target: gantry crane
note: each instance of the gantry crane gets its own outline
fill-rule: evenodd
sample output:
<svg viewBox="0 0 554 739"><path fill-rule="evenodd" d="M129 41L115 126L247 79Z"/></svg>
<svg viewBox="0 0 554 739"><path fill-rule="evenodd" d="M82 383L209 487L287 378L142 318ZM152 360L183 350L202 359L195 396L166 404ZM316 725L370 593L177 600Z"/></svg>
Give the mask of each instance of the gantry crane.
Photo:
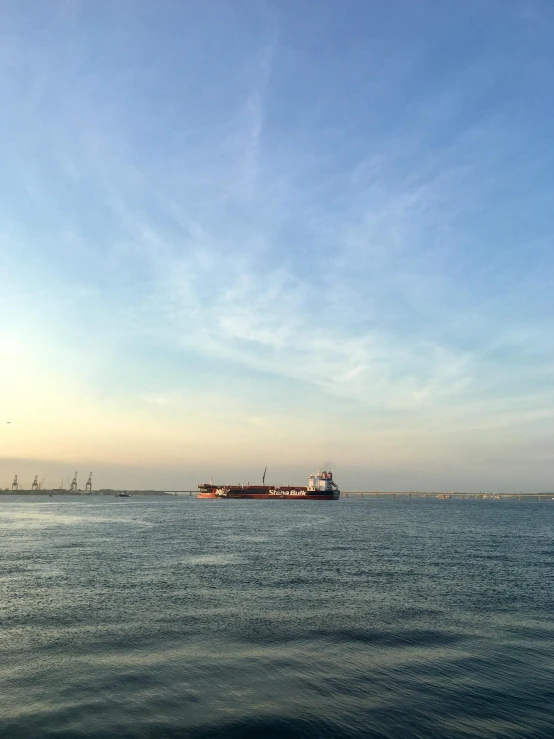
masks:
<svg viewBox="0 0 554 739"><path fill-rule="evenodd" d="M14 478L14 480L11 487L12 491L17 491L19 488L18 478L17 473Z"/></svg>
<svg viewBox="0 0 554 739"><path fill-rule="evenodd" d="M85 490L85 492L90 493L92 492L92 470L89 475L89 477L86 483Z"/></svg>
<svg viewBox="0 0 554 739"><path fill-rule="evenodd" d="M32 491L37 491L39 488L38 481L38 477L39 476L35 475L31 488Z"/></svg>
<svg viewBox="0 0 554 739"><path fill-rule="evenodd" d="M70 492L76 492L77 490L77 478L78 472L76 471L73 479L70 486Z"/></svg>

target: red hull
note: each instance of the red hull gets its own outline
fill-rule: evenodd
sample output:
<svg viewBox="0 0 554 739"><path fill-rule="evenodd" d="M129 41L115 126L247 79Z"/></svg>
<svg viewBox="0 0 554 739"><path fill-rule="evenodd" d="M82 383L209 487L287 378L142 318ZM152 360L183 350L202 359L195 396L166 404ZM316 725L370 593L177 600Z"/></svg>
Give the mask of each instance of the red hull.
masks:
<svg viewBox="0 0 554 739"><path fill-rule="evenodd" d="M229 498L246 499L280 500L322 500L329 501L338 500L338 497L326 495L275 495L257 494L249 495L237 495L229 496Z"/></svg>
<svg viewBox="0 0 554 739"><path fill-rule="evenodd" d="M279 495L257 494L243 494L224 496L216 496L215 493L198 493L197 498L200 499L213 499L220 497L223 499L247 499L270 500L322 500L329 501L338 500L338 495L337 497L326 495Z"/></svg>

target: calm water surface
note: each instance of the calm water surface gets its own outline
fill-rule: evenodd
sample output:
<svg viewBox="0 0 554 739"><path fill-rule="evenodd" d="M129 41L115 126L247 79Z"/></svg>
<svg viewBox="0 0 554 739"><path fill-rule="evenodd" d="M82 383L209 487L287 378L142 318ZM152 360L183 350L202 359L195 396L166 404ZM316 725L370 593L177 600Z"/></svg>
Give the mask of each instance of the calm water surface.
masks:
<svg viewBox="0 0 554 739"><path fill-rule="evenodd" d="M382 737L554 737L554 626L553 622L554 502L349 499L337 503L290 501L200 501L176 498L18 498L0 497L1 634L0 639L0 737Z"/></svg>

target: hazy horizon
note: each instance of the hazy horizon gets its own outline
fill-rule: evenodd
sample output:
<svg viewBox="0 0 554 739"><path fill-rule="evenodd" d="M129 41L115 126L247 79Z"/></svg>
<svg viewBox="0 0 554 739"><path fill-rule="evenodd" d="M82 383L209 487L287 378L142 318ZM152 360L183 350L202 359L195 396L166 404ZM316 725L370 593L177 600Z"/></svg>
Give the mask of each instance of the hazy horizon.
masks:
<svg viewBox="0 0 554 739"><path fill-rule="evenodd" d="M0 488L9 487L16 473L27 487L36 473L51 488L78 469L81 488L92 469L94 487L191 488L206 480L241 481L260 479L266 465L272 482L302 484L317 467L331 466L343 490L449 490L548 491L554 487L553 203L554 5L542 0L441 2L301 0L187 3L48 1L41 3L7 1L1 7L0 246L2 360L0 364Z"/></svg>

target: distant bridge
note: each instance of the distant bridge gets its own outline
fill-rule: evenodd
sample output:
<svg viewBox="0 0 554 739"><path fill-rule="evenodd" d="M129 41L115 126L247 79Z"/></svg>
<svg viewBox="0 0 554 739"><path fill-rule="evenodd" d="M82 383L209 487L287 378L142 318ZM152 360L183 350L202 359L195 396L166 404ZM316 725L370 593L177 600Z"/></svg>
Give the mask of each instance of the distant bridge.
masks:
<svg viewBox="0 0 554 739"><path fill-rule="evenodd" d="M447 500L456 498L459 499L481 499L486 500L517 499L521 500L526 499L538 500L543 501L554 499L554 492L536 493L493 493L481 492L477 493L471 492L449 492L401 491L396 492L366 491L341 491L341 498L357 497L366 498L378 498L382 497L393 498L418 498ZM132 491L128 490L129 493L144 494L189 495L189 497L197 494L199 490Z"/></svg>
<svg viewBox="0 0 554 739"><path fill-rule="evenodd" d="M444 500L455 499L478 499L489 500L518 499L549 500L554 499L554 492L536 493L493 493L481 492L477 493L473 492L448 492L444 493L438 492L408 492L404 491L400 492L384 492L379 491L365 492L341 492L341 497L347 498L351 496L380 498L378 497L390 497L438 499Z"/></svg>

